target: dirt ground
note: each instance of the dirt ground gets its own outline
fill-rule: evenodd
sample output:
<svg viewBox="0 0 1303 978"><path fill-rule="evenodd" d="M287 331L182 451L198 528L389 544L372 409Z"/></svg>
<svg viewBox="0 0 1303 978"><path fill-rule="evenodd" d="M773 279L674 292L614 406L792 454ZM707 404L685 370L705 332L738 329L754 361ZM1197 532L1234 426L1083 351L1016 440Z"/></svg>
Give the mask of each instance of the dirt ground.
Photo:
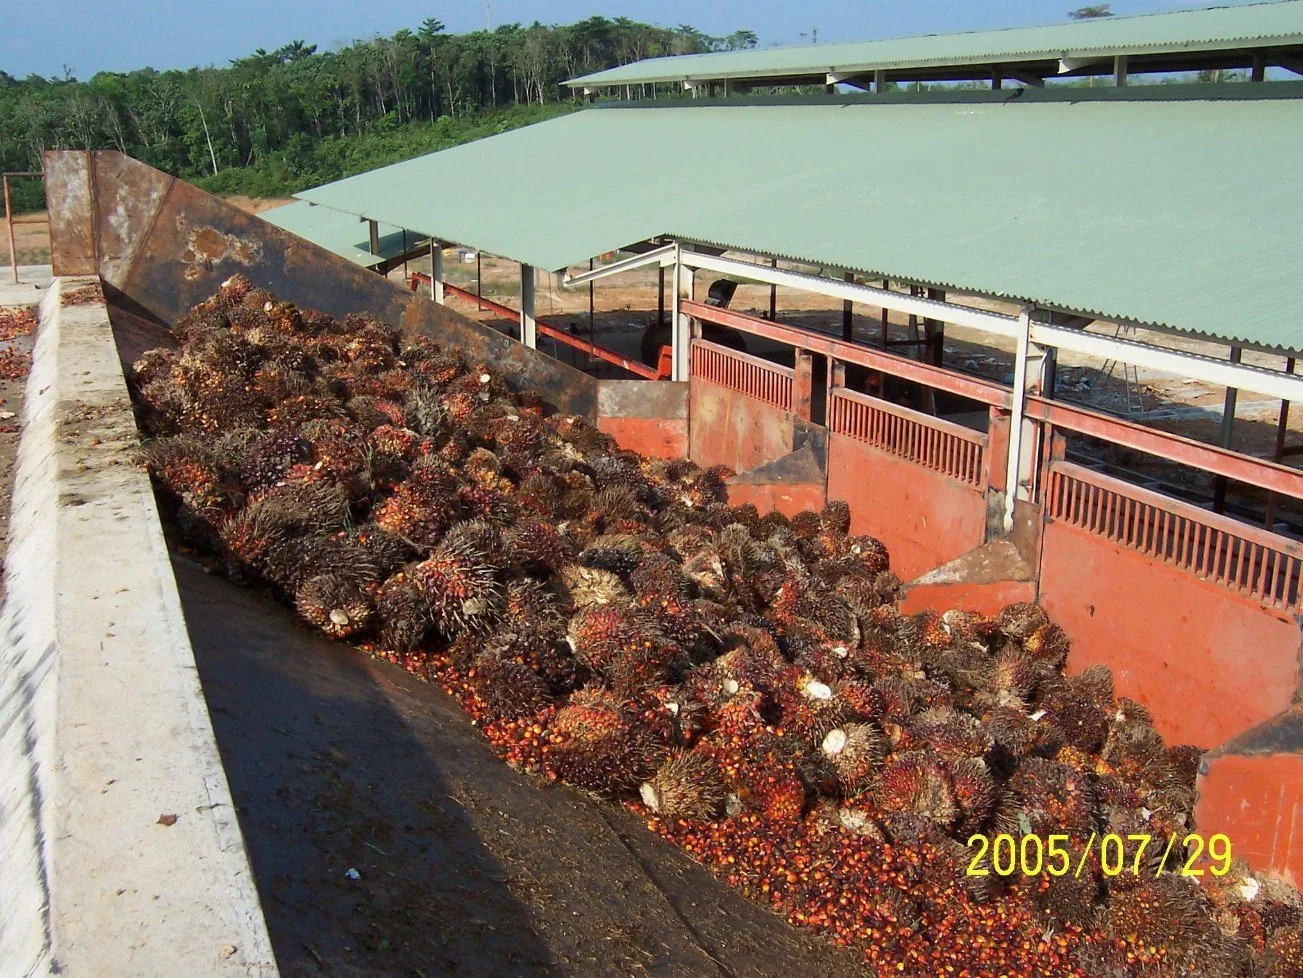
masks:
<svg viewBox="0 0 1303 978"><path fill-rule="evenodd" d="M173 561L197 663L281 972L287 978L405 978L455 975L467 978L642 976L784 978L798 974L840 978L863 974L856 957L800 932L722 884L623 810L564 787L537 782L502 765L454 701L439 689L311 632L281 607L178 559Z"/></svg>

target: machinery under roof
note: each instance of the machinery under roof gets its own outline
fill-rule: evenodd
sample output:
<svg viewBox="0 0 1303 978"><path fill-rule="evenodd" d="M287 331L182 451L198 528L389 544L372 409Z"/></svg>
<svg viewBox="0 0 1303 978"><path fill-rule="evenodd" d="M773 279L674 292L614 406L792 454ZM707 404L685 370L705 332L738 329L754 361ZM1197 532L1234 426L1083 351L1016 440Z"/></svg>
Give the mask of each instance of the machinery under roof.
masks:
<svg viewBox="0 0 1303 978"><path fill-rule="evenodd" d="M1285 58L1285 63L1303 63L1303 0L1281 1L1222 6L1134 16L1098 18L1046 26L918 36L838 44L792 46L648 59L569 80L571 88L594 90L617 86L663 83L753 82L760 85L845 83L863 84L881 70L887 80L908 81L932 79L990 77L990 69L1006 66L1020 73L1039 77L1112 71L1112 58L1129 55L1131 71L1166 71L1251 65L1255 51Z"/></svg>
<svg viewBox="0 0 1303 978"><path fill-rule="evenodd" d="M1183 330L1268 349L1303 348L1298 269L1303 261L1303 183L1293 176L1303 151L1303 84L1167 86L1058 93L1036 90L952 94L948 97L884 96L825 97L800 102L696 101L668 107L597 107L304 191L309 201L555 271L633 244L664 237L981 295L1017 300L1080 315Z"/></svg>

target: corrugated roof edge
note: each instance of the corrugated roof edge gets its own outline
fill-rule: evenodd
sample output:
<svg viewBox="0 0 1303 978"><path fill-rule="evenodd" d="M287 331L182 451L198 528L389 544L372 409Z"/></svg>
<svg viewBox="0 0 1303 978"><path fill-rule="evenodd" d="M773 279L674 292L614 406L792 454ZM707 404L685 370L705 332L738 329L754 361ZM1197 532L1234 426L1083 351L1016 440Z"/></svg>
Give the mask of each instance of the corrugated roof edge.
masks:
<svg viewBox="0 0 1303 978"><path fill-rule="evenodd" d="M985 37L1041 29L1070 28L1091 24L1089 20L1069 20L978 30L890 36L855 42L837 42L836 46L895 42L922 41L937 38ZM674 62L684 64L696 58L717 58L720 54L745 56L752 52L743 50L732 52L706 52L690 55L674 55L643 59L567 80L561 84L574 88L603 82L602 76L638 65L651 65ZM1172 17L1186 14L1273 6L1290 0L1263 0L1257 3L1225 4L1109 17L1110 23ZM1199 42L1184 41L1166 45L1118 45L1067 49L1075 53L1140 53L1148 49L1187 48ZM1291 32L1280 34L1248 34L1205 39L1206 43L1220 46L1242 41L1255 41L1294 38L1299 35ZM975 57L972 63L984 63L989 60L1044 54L1048 48L1023 48L991 52ZM913 67L936 63L962 63L953 58L940 59L916 58L891 62L899 67ZM881 67L877 62L840 62L835 66L840 70ZM812 45L785 45L767 49L767 53L808 50ZM779 76L792 73L790 69L745 73L750 77ZM691 72L674 73L674 78L691 78ZM616 85L627 83L617 80L604 83ZM723 73L709 77L726 77ZM674 80L667 75L663 80Z"/></svg>
<svg viewBox="0 0 1303 978"><path fill-rule="evenodd" d="M993 90L938 90L915 92L761 95L665 100L610 100L597 102L583 111L612 110L765 106L890 105L1034 103L1063 104L1103 102L1248 101L1303 99L1303 80L1255 84L1244 82L1219 83L1143 84L1121 87L1112 86L1095 88L1055 86Z"/></svg>
<svg viewBox="0 0 1303 978"><path fill-rule="evenodd" d="M1281 347L1266 346L1243 336L1192 330L1157 321L1148 321L1131 318L1118 312L1086 307L1070 307L1050 299L1029 294L1018 294L996 291L955 281L922 279L889 269L848 268L818 259L773 251L757 252L745 246L693 236L681 236L667 232L662 237L705 247L775 259L812 267L833 268L859 275L865 278L907 283L924 287L960 292L965 294L1034 306L1046 310L1111 322L1123 323L1183 335L1195 339L1239 345L1246 349L1267 352L1294 352Z"/></svg>

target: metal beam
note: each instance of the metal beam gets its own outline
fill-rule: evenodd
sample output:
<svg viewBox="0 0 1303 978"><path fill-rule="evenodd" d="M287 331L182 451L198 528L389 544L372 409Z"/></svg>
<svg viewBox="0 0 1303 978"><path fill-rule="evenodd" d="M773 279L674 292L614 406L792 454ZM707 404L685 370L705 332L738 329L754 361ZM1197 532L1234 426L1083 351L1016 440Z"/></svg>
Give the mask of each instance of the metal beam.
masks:
<svg viewBox="0 0 1303 978"><path fill-rule="evenodd" d="M574 275L567 275L562 282L567 287L573 287L613 275L639 268L651 264L658 264L666 268L674 263L675 245L671 244L653 250L599 266L589 271Z"/></svg>
<svg viewBox="0 0 1303 978"><path fill-rule="evenodd" d="M972 328L1012 338L1018 334L1018 319L1014 317L885 290L869 286L722 257L712 256L694 252L683 252L681 260L685 265L755 282L762 282L861 303Z"/></svg>
<svg viewBox="0 0 1303 978"><path fill-rule="evenodd" d="M1014 66L1002 65L1001 68L1004 76L1021 82L1027 86L1040 88L1044 86L1045 82L1044 78L1031 72L1025 70Z"/></svg>
<svg viewBox="0 0 1303 978"><path fill-rule="evenodd" d="M537 348L537 324L535 316L535 279L533 266L522 263L520 267L521 301L520 339L523 344L530 348Z"/></svg>
<svg viewBox="0 0 1303 978"><path fill-rule="evenodd" d="M1124 55L1115 56L1114 63L1114 71L1115 85L1118 87L1125 87L1128 82L1128 58Z"/></svg>
<svg viewBox="0 0 1303 978"><path fill-rule="evenodd" d="M1031 326L1031 342L1102 359L1115 359L1135 365L1223 387L1230 387L1266 395L1275 399L1303 402L1303 377L1192 353L1168 350L1133 341L1033 322Z"/></svg>
<svg viewBox="0 0 1303 978"><path fill-rule="evenodd" d="M671 327L671 346L672 350L671 379L675 381L687 381L689 376L690 350L692 335L690 317L683 311L684 299L691 301L693 293L693 270L682 261L692 253L683 250L681 245L676 244L673 268L673 297Z"/></svg>
<svg viewBox="0 0 1303 978"><path fill-rule="evenodd" d="M1269 54L1268 59L1269 63L1274 66L1286 69L1296 74L1303 75L1303 58L1295 57L1291 55L1277 54Z"/></svg>

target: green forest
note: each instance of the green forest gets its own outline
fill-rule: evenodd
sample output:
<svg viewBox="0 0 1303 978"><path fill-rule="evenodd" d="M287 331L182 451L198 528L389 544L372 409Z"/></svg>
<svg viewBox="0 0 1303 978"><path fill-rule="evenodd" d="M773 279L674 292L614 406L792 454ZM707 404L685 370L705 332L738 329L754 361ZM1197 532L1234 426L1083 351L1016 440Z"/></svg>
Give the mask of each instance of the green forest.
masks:
<svg viewBox="0 0 1303 978"><path fill-rule="evenodd" d="M261 49L226 66L160 71L145 67L128 73L99 73L84 81L72 77L15 79L0 69L0 170L38 169L43 148L117 149L214 192L275 196L553 116L577 106L560 84L568 78L649 57L755 47L757 36L747 29L716 38L687 25L663 28L619 18L594 17L571 25L514 24L460 35L448 34L439 20L429 18L417 29L355 42L338 50L322 51L299 40L272 51ZM41 207L43 193L36 181L18 181L14 187L19 208Z"/></svg>

